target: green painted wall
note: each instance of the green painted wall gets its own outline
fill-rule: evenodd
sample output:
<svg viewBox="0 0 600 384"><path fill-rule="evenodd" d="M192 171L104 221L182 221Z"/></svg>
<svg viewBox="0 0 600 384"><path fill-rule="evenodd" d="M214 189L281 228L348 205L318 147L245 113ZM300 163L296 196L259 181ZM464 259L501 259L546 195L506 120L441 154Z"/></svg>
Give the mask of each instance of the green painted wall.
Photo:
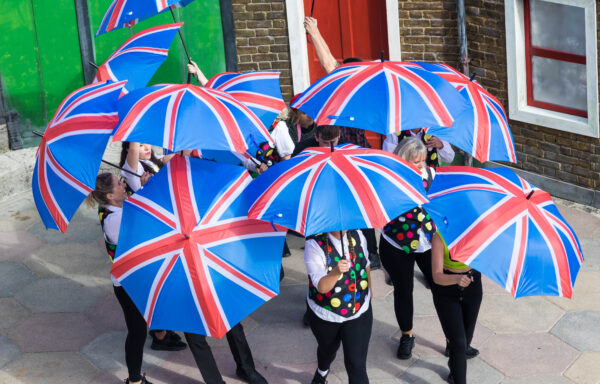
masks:
<svg viewBox="0 0 600 384"><path fill-rule="evenodd" d="M36 146L40 140L30 132L34 130L42 131L60 103L71 92L84 84L74 0L20 0L16 1L0 1L0 77L8 109L16 109L19 114L24 146ZM185 23L181 30L190 54L208 77L225 70L225 61L219 4L219 0L196 0L186 7L175 10L176 17ZM120 29L95 37L98 26L112 0L88 0L89 13L96 63L100 64L132 34L128 29ZM184 83L187 78L185 53L177 36L171 46L168 57L150 83ZM133 29L138 32L150 27L173 22L171 15L167 12L139 23Z"/></svg>

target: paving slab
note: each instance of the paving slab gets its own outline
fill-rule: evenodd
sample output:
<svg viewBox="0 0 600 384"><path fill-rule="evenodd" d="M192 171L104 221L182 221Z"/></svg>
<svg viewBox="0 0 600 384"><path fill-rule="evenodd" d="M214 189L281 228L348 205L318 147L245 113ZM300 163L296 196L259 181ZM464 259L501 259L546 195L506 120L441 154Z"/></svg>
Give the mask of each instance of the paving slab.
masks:
<svg viewBox="0 0 600 384"><path fill-rule="evenodd" d="M3 384L55 384L74 384L87 383L98 374L98 369L80 354L75 352L46 352L42 353L25 353L14 361L3 368L4 375L0 377Z"/></svg>
<svg viewBox="0 0 600 384"><path fill-rule="evenodd" d="M447 359L439 357L435 358L430 357L424 358L418 360L406 370L406 372L399 377L399 383L424 384L443 384L447 383L446 379L449 373L449 370L447 366Z"/></svg>
<svg viewBox="0 0 600 384"><path fill-rule="evenodd" d="M281 286L279 295L264 304L251 314L251 318L258 322L263 324L276 323L285 323L291 325L298 325L302 324L302 320L306 307L307 286L301 285L289 285L287 286Z"/></svg>
<svg viewBox="0 0 600 384"><path fill-rule="evenodd" d="M1 334L0 337L0 369L15 359L22 354L22 350L9 339Z"/></svg>
<svg viewBox="0 0 600 384"><path fill-rule="evenodd" d="M478 318L479 322L494 332L499 333L540 332L547 331L552 328L564 313L562 309L547 301L541 297L524 297L516 299L509 295L484 295Z"/></svg>
<svg viewBox="0 0 600 384"><path fill-rule="evenodd" d="M4 262L0 264L0 297L9 297L14 295L35 280L36 276L22 264L17 262Z"/></svg>
<svg viewBox="0 0 600 384"><path fill-rule="evenodd" d="M490 337L481 349L480 358L506 376L560 375L580 354L573 348L552 335L545 333L530 333L528 334L496 334Z"/></svg>
<svg viewBox="0 0 600 384"><path fill-rule="evenodd" d="M579 238L582 252L584 259L581 269L581 271L600 271L600 233L597 237L593 237Z"/></svg>
<svg viewBox="0 0 600 384"><path fill-rule="evenodd" d="M71 351L78 351L99 334L99 330L82 313L38 313L31 316L14 327L7 334L18 347L25 352L48 352Z"/></svg>
<svg viewBox="0 0 600 384"><path fill-rule="evenodd" d="M103 295L101 289L96 287L87 287L68 279L60 278L52 278L48 279L40 279L31 283L19 291L14 297L33 312L81 312L85 310L99 299Z"/></svg>
<svg viewBox="0 0 600 384"><path fill-rule="evenodd" d="M285 363L303 363L316 361L316 351L317 345L313 335L309 328L297 323L290 324L286 323L272 323L270 324L259 324L256 330L247 336L248 342L252 347L252 352L254 356L268 362Z"/></svg>
<svg viewBox="0 0 600 384"><path fill-rule="evenodd" d="M600 383L600 352L584 352L579 357L567 370L564 374L566 377L579 384L596 384Z"/></svg>
<svg viewBox="0 0 600 384"><path fill-rule="evenodd" d="M513 377L507 377L502 380L500 384L573 384L573 382L563 376L535 376Z"/></svg>
<svg viewBox="0 0 600 384"><path fill-rule="evenodd" d="M55 244L69 242L77 242L84 243L93 242L102 235L100 224L96 210L88 208L82 205L77 211L71 220L65 234L53 229L47 230L41 221L38 221L28 228L29 232L36 236L44 242L50 244Z"/></svg>
<svg viewBox="0 0 600 384"><path fill-rule="evenodd" d="M20 261L42 246L42 241L25 230L17 230L13 231L0 231L0 262L5 261Z"/></svg>
<svg viewBox="0 0 600 384"><path fill-rule="evenodd" d="M85 314L88 318L100 332L112 330L126 330L126 326L122 309L114 293L103 296L100 298L85 311Z"/></svg>
<svg viewBox="0 0 600 384"><path fill-rule="evenodd" d="M1 201L0 204L0 212L3 212L0 216L0 232L11 231L25 230L41 220L34 204L32 192L27 190L26 192Z"/></svg>
<svg viewBox="0 0 600 384"><path fill-rule="evenodd" d="M124 345L127 333L126 331L109 331L98 336L80 350L90 361L102 370L113 371L120 370L125 368L125 356ZM144 347L144 351L142 371L148 370L151 367L162 364L174 352L164 351L157 351L150 349L151 340L147 340Z"/></svg>
<svg viewBox="0 0 600 384"><path fill-rule="evenodd" d="M600 351L600 311L583 311L581 312L574 312L568 313L552 328L551 333L575 348L581 351Z"/></svg>
<svg viewBox="0 0 600 384"><path fill-rule="evenodd" d="M86 286L91 277L102 278L104 283L109 281L111 263L105 252L104 248L100 248L94 241L90 243L64 243L48 245L41 249L36 250L23 259L23 263L32 271L41 277L62 277L77 281Z"/></svg>
<svg viewBox="0 0 600 384"><path fill-rule="evenodd" d="M600 311L600 271L586 271L578 273L573 292L571 299L559 297L547 297L546 299L566 311L572 312L576 311L593 310Z"/></svg>
<svg viewBox="0 0 600 384"><path fill-rule="evenodd" d="M27 318L31 313L30 311L17 301L13 298L0 298L0 319L2 319L0 322L0 331L5 331L9 329L19 322Z"/></svg>
<svg viewBox="0 0 600 384"><path fill-rule="evenodd" d="M481 281L482 279L482 290L484 295L492 294L505 295L512 297L504 288L486 276L484 275L480 275L482 276Z"/></svg>

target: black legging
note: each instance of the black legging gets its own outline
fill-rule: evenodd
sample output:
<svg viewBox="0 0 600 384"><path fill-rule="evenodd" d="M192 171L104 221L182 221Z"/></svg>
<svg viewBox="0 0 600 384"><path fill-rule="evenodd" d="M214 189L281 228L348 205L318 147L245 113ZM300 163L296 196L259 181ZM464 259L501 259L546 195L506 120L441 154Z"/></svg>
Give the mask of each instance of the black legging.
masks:
<svg viewBox="0 0 600 384"><path fill-rule="evenodd" d="M125 291L122 286L115 286L114 289L115 294L122 308L128 332L125 343L125 358L128 371L128 377L130 382L134 382L142 380L141 371L143 356L143 350L147 335L147 326L145 320L129 296Z"/></svg>
<svg viewBox="0 0 600 384"><path fill-rule="evenodd" d="M407 253L393 246L382 236L380 239L379 248L382 265L389 274L394 287L394 309L398 324L402 332L407 332L413 329L413 315L414 311L413 300L414 278L414 267L415 261L430 286L432 281L431 274L431 250L424 253Z"/></svg>
<svg viewBox="0 0 600 384"><path fill-rule="evenodd" d="M358 318L340 323L326 321L318 317L312 310L308 310L310 322L310 326L318 344L317 352L318 368L322 371L327 371L334 360L341 342L343 348L344 356L344 362L350 384L368 384L369 380L367 374L366 362L373 321L372 309L370 305L366 312Z"/></svg>
<svg viewBox="0 0 600 384"><path fill-rule="evenodd" d="M467 369L466 354L467 346L471 343L482 298L482 293L481 276L479 272L473 271L473 282L463 290L459 289L458 285L443 286L435 284L432 285L433 300L443 331L449 343L449 360L448 364L454 379L455 384L466 384L466 373Z"/></svg>

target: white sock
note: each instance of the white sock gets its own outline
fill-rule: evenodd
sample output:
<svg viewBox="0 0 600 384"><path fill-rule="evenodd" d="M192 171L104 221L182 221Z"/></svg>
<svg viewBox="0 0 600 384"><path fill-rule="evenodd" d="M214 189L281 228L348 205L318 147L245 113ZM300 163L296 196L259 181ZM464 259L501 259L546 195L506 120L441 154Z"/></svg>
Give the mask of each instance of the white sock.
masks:
<svg viewBox="0 0 600 384"><path fill-rule="evenodd" d="M324 377L328 374L329 370L329 369L325 371L321 371L320 369L317 369L317 372L323 377Z"/></svg>

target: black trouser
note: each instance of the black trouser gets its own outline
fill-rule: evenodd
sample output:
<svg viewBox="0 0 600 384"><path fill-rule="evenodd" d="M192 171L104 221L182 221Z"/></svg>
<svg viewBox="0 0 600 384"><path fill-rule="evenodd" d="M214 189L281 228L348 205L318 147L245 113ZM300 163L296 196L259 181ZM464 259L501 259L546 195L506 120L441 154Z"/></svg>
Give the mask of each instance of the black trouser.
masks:
<svg viewBox="0 0 600 384"><path fill-rule="evenodd" d="M375 229L371 228L366 228L368 229L360 229L363 234L367 242L366 246L370 256L369 260L372 262L375 260L371 259L371 254L378 253L377 242L376 238Z"/></svg>
<svg viewBox="0 0 600 384"><path fill-rule="evenodd" d="M206 384L220 384L224 383L211 350L206 340L206 336L192 333L185 333L185 337L202 376ZM255 370L254 362L243 328L241 324L236 324L226 335L229 346L238 369L240 369L249 374Z"/></svg>
<svg viewBox="0 0 600 384"><path fill-rule="evenodd" d="M147 335L147 325L145 320L131 299L122 286L115 286L114 289L115 294L122 308L128 332L125 343L125 358L128 371L128 376L130 383L142 380L141 369L143 357L143 350Z"/></svg>
<svg viewBox="0 0 600 384"><path fill-rule="evenodd" d="M341 342L344 353L344 362L350 384L362 384L369 383L366 366L367 355L373 320L372 309L370 305L366 312L359 317L342 323L330 322L320 319L311 309L309 311L310 326L318 344L317 352L318 368L322 371L328 370L335 358Z"/></svg>
<svg viewBox="0 0 600 384"><path fill-rule="evenodd" d="M390 276L394 287L394 308L397 321L402 332L407 332L413 329L413 317L414 309L413 300L414 278L414 268L415 260L430 287L432 283L431 270L431 250L424 253L407 253L393 246L382 235L379 246L381 261L383 266Z"/></svg>
<svg viewBox="0 0 600 384"><path fill-rule="evenodd" d="M467 346L471 343L482 298L482 291L481 276L479 272L473 271L473 282L467 287L461 290L458 285L442 286L436 284L432 284L433 301L442 327L445 335L449 343L449 360L448 364L456 384L466 384L466 372L467 368L466 353Z"/></svg>

